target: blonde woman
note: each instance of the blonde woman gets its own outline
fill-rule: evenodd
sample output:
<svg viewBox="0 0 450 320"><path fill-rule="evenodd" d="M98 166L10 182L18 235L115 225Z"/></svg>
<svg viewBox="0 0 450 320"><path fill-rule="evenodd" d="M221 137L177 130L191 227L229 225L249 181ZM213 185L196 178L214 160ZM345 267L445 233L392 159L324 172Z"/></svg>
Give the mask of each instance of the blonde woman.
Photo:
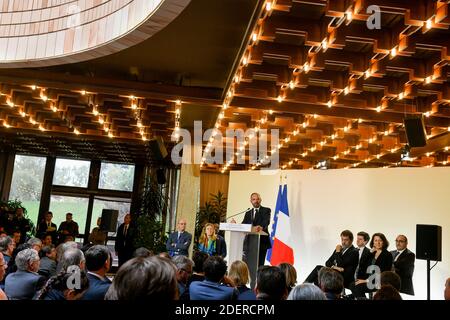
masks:
<svg viewBox="0 0 450 320"><path fill-rule="evenodd" d="M211 256L218 255L224 257L226 256L227 252L226 248L226 244L223 237L216 234L214 224L210 223L206 223L202 231L199 241L198 250Z"/></svg>
<svg viewBox="0 0 450 320"><path fill-rule="evenodd" d="M256 300L256 295L251 289L246 286L250 281L249 270L247 265L244 261L238 260L232 263L230 267L228 277L232 280L239 292L238 300Z"/></svg>

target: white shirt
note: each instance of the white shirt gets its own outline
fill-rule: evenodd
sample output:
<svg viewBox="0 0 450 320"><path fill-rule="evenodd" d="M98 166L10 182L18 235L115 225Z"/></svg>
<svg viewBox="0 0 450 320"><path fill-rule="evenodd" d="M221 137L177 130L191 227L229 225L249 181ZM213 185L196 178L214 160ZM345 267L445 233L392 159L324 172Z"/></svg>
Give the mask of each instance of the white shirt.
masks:
<svg viewBox="0 0 450 320"><path fill-rule="evenodd" d="M360 260L365 247L360 247L358 248L359 250L359 260Z"/></svg>

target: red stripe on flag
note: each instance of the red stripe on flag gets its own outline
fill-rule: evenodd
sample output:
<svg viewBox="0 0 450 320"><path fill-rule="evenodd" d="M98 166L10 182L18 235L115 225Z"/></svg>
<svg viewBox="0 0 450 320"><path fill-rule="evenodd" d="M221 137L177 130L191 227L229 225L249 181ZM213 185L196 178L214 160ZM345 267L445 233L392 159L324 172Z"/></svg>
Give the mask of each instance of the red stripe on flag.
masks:
<svg viewBox="0 0 450 320"><path fill-rule="evenodd" d="M270 263L272 266L276 266L280 264L281 263L286 263L293 264L294 262L293 249L276 238L274 238L274 240L272 248L272 253Z"/></svg>

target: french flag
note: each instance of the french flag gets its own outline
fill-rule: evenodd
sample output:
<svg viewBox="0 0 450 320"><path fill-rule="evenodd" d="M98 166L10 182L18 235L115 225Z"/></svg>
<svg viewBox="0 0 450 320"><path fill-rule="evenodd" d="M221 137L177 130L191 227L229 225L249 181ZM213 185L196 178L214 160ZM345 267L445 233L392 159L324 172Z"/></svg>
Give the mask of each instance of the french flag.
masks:
<svg viewBox="0 0 450 320"><path fill-rule="evenodd" d="M294 264L294 256L292 247L290 245L291 230L290 225L290 221L287 197L287 187L286 183L282 189L281 184L279 187L274 217L270 239L272 246L268 251L266 259L270 262L271 265L276 266L282 263Z"/></svg>

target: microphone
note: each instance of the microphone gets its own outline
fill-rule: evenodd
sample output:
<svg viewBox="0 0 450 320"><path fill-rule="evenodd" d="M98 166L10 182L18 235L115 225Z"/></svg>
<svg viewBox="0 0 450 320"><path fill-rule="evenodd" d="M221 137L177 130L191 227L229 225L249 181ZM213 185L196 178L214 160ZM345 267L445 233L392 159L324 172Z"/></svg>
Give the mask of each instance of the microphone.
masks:
<svg viewBox="0 0 450 320"><path fill-rule="evenodd" d="M243 213L248 212L246 211L250 210L250 208L249 208L245 209L245 210L231 216L227 217L227 221L229 218L232 218Z"/></svg>

